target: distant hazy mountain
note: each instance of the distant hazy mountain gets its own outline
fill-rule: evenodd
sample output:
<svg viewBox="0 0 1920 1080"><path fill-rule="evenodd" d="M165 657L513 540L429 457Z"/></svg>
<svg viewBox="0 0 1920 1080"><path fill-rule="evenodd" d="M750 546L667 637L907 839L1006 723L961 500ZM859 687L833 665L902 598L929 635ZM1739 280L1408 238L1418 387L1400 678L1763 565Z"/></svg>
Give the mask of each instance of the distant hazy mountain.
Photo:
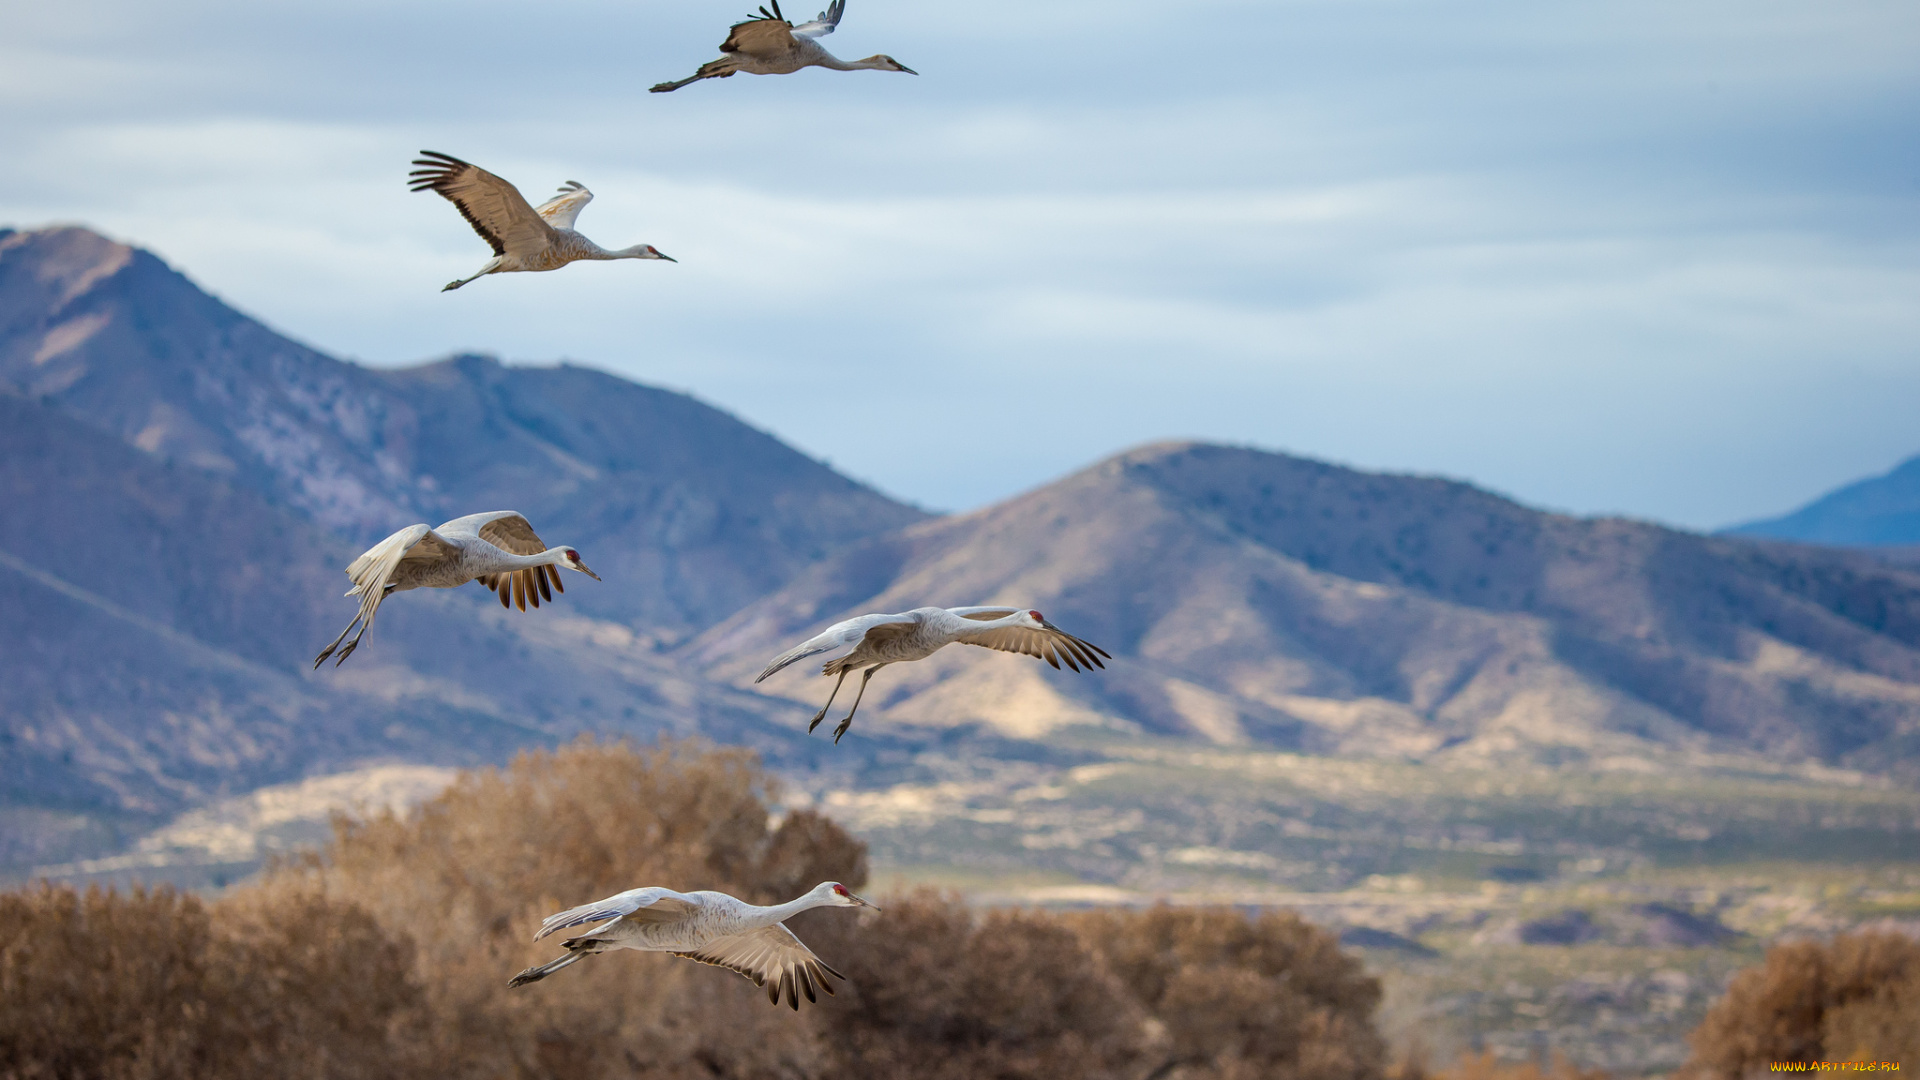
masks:
<svg viewBox="0 0 1920 1080"><path fill-rule="evenodd" d="M925 515L849 480L767 435L691 398L578 368L510 368L473 356L400 371L377 371L336 360L277 334L209 296L151 255L77 228L0 234L0 384L46 402L155 455L227 477L305 515L336 536L363 544L419 520L434 522L478 510L509 508L526 512L547 539L575 544L608 584L576 599L582 610L628 625L651 639L677 640L736 610L833 547L922 519Z"/></svg>
<svg viewBox="0 0 1920 1080"><path fill-rule="evenodd" d="M511 369L477 357L381 373L335 360L280 337L213 300L149 255L75 228L0 234L0 578L0 597L16 639L0 663L0 869L114 848L120 836L209 799L372 760L478 764L579 732L698 731L788 757L814 751L784 719L768 724L768 701L686 675L655 649L704 627L779 585L835 546L924 518L720 412L685 397L579 369ZM384 609L367 645L345 668L308 672L311 656L352 618L341 568L366 541L413 522L497 507L525 510L549 539L578 545L606 582L569 576L567 594L539 612L506 612L482 589L412 594Z"/></svg>
<svg viewBox="0 0 1920 1080"><path fill-rule="evenodd" d="M1881 546L1920 545L1920 456L1913 457L1886 474L1846 485L1789 514L1726 529L1727 535L1741 535L1837 545Z"/></svg>
<svg viewBox="0 0 1920 1080"><path fill-rule="evenodd" d="M1548 515L1455 481L1366 473L1253 450L1181 444L1145 447L976 514L918 524L834 557L690 643L687 658L742 687L781 646L848 614L935 604L1011 603L1037 606L1062 627L1110 649L1118 659L1102 674L1055 673L1032 660L960 648L882 673L863 708L869 732L893 723L984 723L1027 736L1079 721L1140 728L1169 736L1358 754L1485 756L1600 762L1682 751L1727 750L1882 767L1920 751L1920 577L1855 553L1703 537L1631 521ZM828 681L791 671L767 686L811 703L825 697Z"/></svg>

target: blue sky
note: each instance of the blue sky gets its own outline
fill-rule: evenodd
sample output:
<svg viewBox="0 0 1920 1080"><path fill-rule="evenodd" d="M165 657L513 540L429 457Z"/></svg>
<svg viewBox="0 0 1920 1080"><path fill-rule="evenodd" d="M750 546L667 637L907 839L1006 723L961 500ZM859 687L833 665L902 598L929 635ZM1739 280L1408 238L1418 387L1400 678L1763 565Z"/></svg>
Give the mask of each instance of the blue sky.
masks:
<svg viewBox="0 0 1920 1080"><path fill-rule="evenodd" d="M896 494L938 509L964 509L1014 493L1134 443L1173 436L1235 441L1370 467L1461 476L1540 505L1710 527L1778 512L1920 450L1920 11L1910 0L1562 2L1036 0L991 8L854 0L829 47L846 58L884 51L922 72L738 77L653 96L645 88L707 61L746 0L566 4L68 0L9 9L0 63L0 223L79 221L152 248L226 300L323 350L375 364L409 363L466 348L527 362L569 359L695 393ZM436 291L488 255L448 204L404 189L408 159L421 147L468 157L541 196L571 178L597 192L579 227L609 248L650 241L682 262L592 264Z"/></svg>

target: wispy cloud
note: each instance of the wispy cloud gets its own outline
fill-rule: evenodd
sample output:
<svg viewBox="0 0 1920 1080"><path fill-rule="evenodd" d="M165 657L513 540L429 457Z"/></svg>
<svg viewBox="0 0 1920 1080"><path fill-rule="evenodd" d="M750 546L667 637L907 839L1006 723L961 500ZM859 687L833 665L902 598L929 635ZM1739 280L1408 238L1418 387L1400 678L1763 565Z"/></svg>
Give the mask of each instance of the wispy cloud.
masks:
<svg viewBox="0 0 1920 1080"><path fill-rule="evenodd" d="M388 364L474 347L529 361L569 358L697 392L904 496L954 509L1001 496L1132 442L1170 435L1235 439L1374 466L1459 474L1546 505L1711 525L1771 511L1920 449L1911 419L1920 403L1920 150L1920 25L1907 2L1437 4L1424 0L1035 3L1015 11L857 0L829 45L848 56L885 50L926 73L742 77L655 96L644 88L710 58L738 4L586 3L538 12L494 1L389 5L80 0L29 9L0 47L0 221L82 220L155 248L229 300L324 349ZM468 156L540 195L563 179L585 180L600 196L580 224L607 245L653 242L682 263L586 266L435 291L486 256L451 209L400 184L411 152L424 146Z"/></svg>

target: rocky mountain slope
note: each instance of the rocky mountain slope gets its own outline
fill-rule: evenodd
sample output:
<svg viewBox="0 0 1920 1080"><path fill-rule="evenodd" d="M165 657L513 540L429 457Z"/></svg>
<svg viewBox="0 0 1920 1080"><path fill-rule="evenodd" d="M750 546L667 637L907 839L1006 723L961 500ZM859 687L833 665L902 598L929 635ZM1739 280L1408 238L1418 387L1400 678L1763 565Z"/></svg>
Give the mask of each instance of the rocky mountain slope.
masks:
<svg viewBox="0 0 1920 1080"><path fill-rule="evenodd" d="M861 770L874 783L902 782L901 736L964 771L1029 754L1072 756L1089 731L1463 764L1522 759L1626 767L1721 753L1912 771L1920 744L1920 574L1862 553L1696 536L1640 523L1551 516L1449 480L1368 474L1251 450L1185 444L1145 447L976 514L929 520L695 400L577 368L510 368L473 356L397 371L365 370L287 340L206 295L151 256L76 228L0 234L0 593L27 628L0 678L0 866L45 863L101 852L193 805L368 763L472 764L577 733L683 731L759 746L787 768ZM527 511L550 539L577 545L608 581L580 581L540 612L506 612L478 589L413 595L387 609L364 650L345 668L308 672L309 657L351 617L339 568L359 546L404 524L499 506ZM853 738L837 748L800 730L828 686L796 669L757 689L749 682L768 656L829 621L863 611L981 602L1029 603L1116 654L1108 671L1075 676L1023 659L958 648L877 679Z"/></svg>
<svg viewBox="0 0 1920 1080"><path fill-rule="evenodd" d="M10 394L0 396L0 602L16 620L16 641L0 668L0 868L101 852L189 807L277 783L379 760L471 765L502 761L521 745L548 744L586 731L647 736L666 730L755 745L777 760L798 763L821 751L758 699L684 674L626 627L582 614L576 601L597 585L582 578L554 604L532 612L506 611L480 589L415 593L385 608L366 646L345 667L308 671L311 655L352 617L338 568L353 550L303 517L231 481L148 455L54 409Z"/></svg>
<svg viewBox="0 0 1920 1080"><path fill-rule="evenodd" d="M1920 545L1920 456L1913 457L1885 474L1846 485L1789 514L1777 518L1753 522L1726 530L1727 535L1781 539L1821 544L1875 546Z"/></svg>
<svg viewBox="0 0 1920 1080"><path fill-rule="evenodd" d="M920 520L925 515L847 479L758 430L690 398L578 368L511 368L473 356L401 371L377 371L339 361L281 336L209 296L152 255L75 227L0 234L0 384L60 409L163 459L227 478L307 517L333 535L362 545L418 520L435 522L484 508L526 511L548 539L573 543L608 581L581 601L584 610L627 625L652 640L677 640L737 610L834 546Z"/></svg>
<svg viewBox="0 0 1920 1080"><path fill-rule="evenodd" d="M22 638L0 667L0 868L89 855L204 801L372 761L479 764L580 732L694 732L759 746L778 760L817 752L785 719L768 723L768 702L686 674L656 651L740 608L838 544L923 518L747 426L691 399L579 369L510 369L478 357L378 373L307 350L223 306L151 256L76 228L0 234L0 588ZM346 667L309 672L310 657L352 617L341 568L367 541L408 523L503 506L527 512L551 540L577 545L607 581L572 580L557 604L529 613L505 611L480 589L414 594L384 610L367 646Z"/></svg>
<svg viewBox="0 0 1920 1080"><path fill-rule="evenodd" d="M868 732L896 724L978 723L1035 738L1065 725L1091 723L1173 737L1331 753L1461 759L1515 754L1545 762L1628 763L1678 751L1850 763L1875 769L1920 758L1920 577L1857 553L1703 537L1623 519L1580 519L1539 512L1459 482L1367 473L1254 450L1171 443L1132 451L1031 493L970 515L917 524L832 557L703 635L683 651L690 662L743 688L780 647L839 617L929 604L1004 603L1040 606L1054 622L1109 649L1117 658L1105 672L1075 676L1020 658L958 648L882 674L862 710ZM826 682L794 672L765 685L810 703L825 696Z"/></svg>

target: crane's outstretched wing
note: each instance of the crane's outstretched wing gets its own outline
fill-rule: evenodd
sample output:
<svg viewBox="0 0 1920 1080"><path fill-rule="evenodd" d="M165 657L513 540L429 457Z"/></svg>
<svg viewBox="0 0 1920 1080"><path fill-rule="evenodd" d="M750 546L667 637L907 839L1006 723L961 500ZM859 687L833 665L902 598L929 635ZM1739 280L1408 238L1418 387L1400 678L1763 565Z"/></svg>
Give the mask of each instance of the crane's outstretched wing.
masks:
<svg viewBox="0 0 1920 1080"><path fill-rule="evenodd" d="M345 595L362 597L359 610L346 629L315 658L315 669L339 648L336 666L350 656L373 622L396 570L403 561L431 561L456 555L459 550L426 524L417 524L396 532L355 559L345 570L353 584ZM358 624L360 632L341 650L341 644Z"/></svg>
<svg viewBox="0 0 1920 1080"><path fill-rule="evenodd" d="M422 150L423 157L412 164L423 167L410 173L410 191L432 190L451 201L480 236L490 244L496 256L506 255L510 249L518 255L540 250L554 242L554 229L535 211L513 185L479 167L446 154Z"/></svg>
<svg viewBox="0 0 1920 1080"><path fill-rule="evenodd" d="M832 0L827 9L816 16L814 20L793 27L791 32L795 37L818 38L833 33L844 11L845 0Z"/></svg>
<svg viewBox="0 0 1920 1080"><path fill-rule="evenodd" d="M754 16L750 20L732 26L728 38L718 47L722 53L748 55L768 61L776 61L798 48L791 25L782 19L771 16Z"/></svg>
<svg viewBox="0 0 1920 1080"><path fill-rule="evenodd" d="M549 550L522 514L511 511L496 511L465 516L442 524L437 531L443 534L457 536L474 536L512 554L521 555L539 554ZM543 599L550 602L554 590L565 593L556 567L545 566L498 574L484 575L476 579L485 587L498 594L503 607L517 606L524 612L530 602L537 609Z"/></svg>
<svg viewBox="0 0 1920 1080"><path fill-rule="evenodd" d="M1057 669L1063 659L1071 670L1105 668L1100 657L1112 658L1104 650L1043 622L1042 629L1010 626L959 635L956 640L968 644L1041 658ZM971 620L990 621L1004 617L1022 609L1012 608L963 608L949 610Z"/></svg>
<svg viewBox="0 0 1920 1080"><path fill-rule="evenodd" d="M552 602L554 590L564 594L564 587L557 569L550 565L501 574L483 575L475 579L488 589L497 593L503 607L517 606L524 612L530 602L536 610L543 600Z"/></svg>
<svg viewBox="0 0 1920 1080"><path fill-rule="evenodd" d="M605 899L557 913L545 919L532 940L538 941L558 931L592 922L619 919L629 922L672 922L686 918L697 910L697 905L671 890L650 887L627 891Z"/></svg>
<svg viewBox="0 0 1920 1080"><path fill-rule="evenodd" d="M751 13L740 23L734 24L735 26L746 25L756 22L774 22L787 23L788 27L792 26L786 19L780 7L779 0L771 0L771 11L765 3L760 6L757 13Z"/></svg>
<svg viewBox="0 0 1920 1080"><path fill-rule="evenodd" d="M912 625L916 620L906 615L873 614L847 620L830 627L825 631L776 657L754 681L758 683L799 660L833 651L848 651L857 646L870 630L880 626L899 625Z"/></svg>
<svg viewBox="0 0 1920 1080"><path fill-rule="evenodd" d="M523 515L512 511L496 511L466 516L444 524L437 530L444 534L470 533L514 555L535 555L549 550Z"/></svg>
<svg viewBox="0 0 1920 1080"><path fill-rule="evenodd" d="M595 196L579 181L569 181L559 189L559 194L535 208L535 212L551 226L556 229L572 229L579 213Z"/></svg>
<svg viewBox="0 0 1920 1080"><path fill-rule="evenodd" d="M777 1005L783 993L790 1007L797 1011L800 993L816 1004L815 985L832 997L835 993L827 977L844 980L845 976L826 965L783 925L777 924L751 931L717 938L699 950L674 953L680 956L734 971L769 989L769 1001Z"/></svg>

